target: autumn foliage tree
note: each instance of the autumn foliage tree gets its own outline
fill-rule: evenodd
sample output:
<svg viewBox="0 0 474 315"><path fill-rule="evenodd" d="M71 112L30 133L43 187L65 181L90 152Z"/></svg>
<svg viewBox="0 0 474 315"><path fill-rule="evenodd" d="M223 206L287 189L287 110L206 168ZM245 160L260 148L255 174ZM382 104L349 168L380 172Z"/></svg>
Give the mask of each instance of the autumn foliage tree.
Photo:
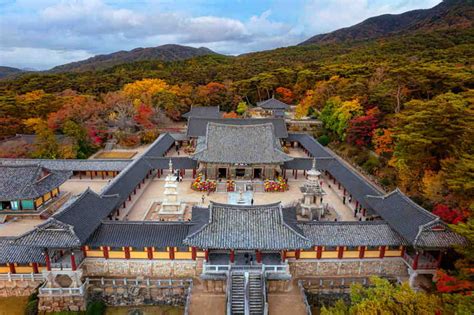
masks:
<svg viewBox="0 0 474 315"><path fill-rule="evenodd" d="M277 98L281 100L283 102L287 104L293 104L294 98L295 97L291 89L283 87L279 87L275 90Z"/></svg>
<svg viewBox="0 0 474 315"><path fill-rule="evenodd" d="M378 121L379 120L378 116L379 112L377 108L375 107L368 110L365 115L353 118L349 122L347 130L347 142L353 144L357 146L363 146L367 147L372 143L372 139L374 131L377 127Z"/></svg>

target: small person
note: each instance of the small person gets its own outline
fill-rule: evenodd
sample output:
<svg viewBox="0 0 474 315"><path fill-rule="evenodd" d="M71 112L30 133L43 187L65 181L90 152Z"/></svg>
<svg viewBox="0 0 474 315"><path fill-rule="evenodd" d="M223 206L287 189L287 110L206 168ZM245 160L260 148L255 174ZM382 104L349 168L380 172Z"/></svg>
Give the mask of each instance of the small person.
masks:
<svg viewBox="0 0 474 315"><path fill-rule="evenodd" d="M205 199L205 195L203 193L201 200L202 200L202 204L204 204Z"/></svg>
<svg viewBox="0 0 474 315"><path fill-rule="evenodd" d="M252 197L251 201L251 205L254 205L254 199Z"/></svg>

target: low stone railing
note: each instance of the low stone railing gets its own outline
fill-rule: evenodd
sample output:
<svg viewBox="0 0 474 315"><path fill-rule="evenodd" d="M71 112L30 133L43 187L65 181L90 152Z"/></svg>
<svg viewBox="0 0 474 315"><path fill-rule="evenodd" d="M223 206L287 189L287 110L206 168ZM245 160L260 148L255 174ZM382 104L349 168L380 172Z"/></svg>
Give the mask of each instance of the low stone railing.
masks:
<svg viewBox="0 0 474 315"><path fill-rule="evenodd" d="M44 279L43 274L39 273L18 274L7 273L5 274L0 274L0 280L13 281L43 281Z"/></svg>
<svg viewBox="0 0 474 315"><path fill-rule="evenodd" d="M305 290L303 284L302 280L298 280L298 285L300 292L301 295L305 306L306 314L308 315L312 315L311 307L310 306L308 302Z"/></svg>
<svg viewBox="0 0 474 315"><path fill-rule="evenodd" d="M264 265L266 264L254 265L213 265L205 263L203 266L203 274L218 274L227 273L231 270L239 270L244 271L248 270L261 271L266 275L270 273L289 273L289 268L288 264L280 265Z"/></svg>
<svg viewBox="0 0 474 315"><path fill-rule="evenodd" d="M39 293L40 295L61 296L67 295L72 296L83 296L87 287L89 283L88 279L87 278L86 280L80 287L72 288L54 288L46 287L46 283L42 285L39 289Z"/></svg>

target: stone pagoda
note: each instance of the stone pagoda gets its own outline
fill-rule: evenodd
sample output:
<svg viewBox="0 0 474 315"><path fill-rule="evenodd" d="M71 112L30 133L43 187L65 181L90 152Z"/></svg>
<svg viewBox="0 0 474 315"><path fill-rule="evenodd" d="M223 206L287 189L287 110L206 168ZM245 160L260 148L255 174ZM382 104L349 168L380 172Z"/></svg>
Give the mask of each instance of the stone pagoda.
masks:
<svg viewBox="0 0 474 315"><path fill-rule="evenodd" d="M178 200L178 180L177 176L173 172L173 166L170 158L169 165L169 173L165 180L164 200L161 204L159 212L160 217L178 217L178 219L182 220L186 206L186 204L182 203Z"/></svg>
<svg viewBox="0 0 474 315"><path fill-rule="evenodd" d="M326 194L320 185L320 177L321 173L316 169L316 159L314 158L311 170L307 171L307 179L303 186L300 187L300 189L303 194L303 200L300 204L301 210L301 216L309 218L310 221L315 220L320 220L324 212L323 202L322 204L323 196Z"/></svg>

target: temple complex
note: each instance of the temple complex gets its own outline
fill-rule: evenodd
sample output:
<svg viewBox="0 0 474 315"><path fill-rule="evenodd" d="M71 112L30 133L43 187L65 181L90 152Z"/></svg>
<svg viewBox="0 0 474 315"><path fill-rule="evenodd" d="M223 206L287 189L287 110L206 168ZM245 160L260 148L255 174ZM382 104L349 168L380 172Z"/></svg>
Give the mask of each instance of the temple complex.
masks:
<svg viewBox="0 0 474 315"><path fill-rule="evenodd" d="M368 180L308 134L288 132L284 120L279 118L245 119L222 119L216 116L219 109L212 109L210 114L192 107L186 133L174 135L163 132L141 155L129 160L0 160L0 216L0 296L27 295L39 287L40 311L84 310L92 295L98 295L110 303L119 297L122 304L152 303L156 304L179 300L190 314L199 314L201 305L211 305L216 314L266 314L272 306L272 296L292 294L296 314L305 300L297 286L304 281L311 281L330 291L334 283L367 282L370 276L377 275L397 281L407 281L415 287L417 277L432 276L452 246L464 243L464 239L455 233L438 217L419 206L399 190L385 192ZM38 210L49 209L42 216L23 217L17 212ZM243 199L243 193L249 194L245 202L229 202L232 193ZM49 199L64 198L58 206L51 206ZM122 292L136 292L134 300ZM162 214L176 215L164 221Z"/></svg>

